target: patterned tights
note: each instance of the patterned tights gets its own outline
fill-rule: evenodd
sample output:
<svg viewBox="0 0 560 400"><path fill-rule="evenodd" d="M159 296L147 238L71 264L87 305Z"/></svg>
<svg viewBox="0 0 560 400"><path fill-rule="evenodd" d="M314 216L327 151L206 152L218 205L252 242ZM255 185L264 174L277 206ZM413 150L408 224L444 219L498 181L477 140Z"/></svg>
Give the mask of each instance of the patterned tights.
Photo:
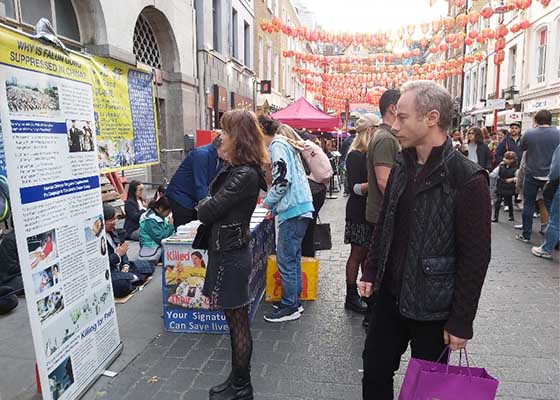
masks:
<svg viewBox="0 0 560 400"><path fill-rule="evenodd" d="M239 308L224 310L227 322L229 326L232 352L232 365L233 369L248 370L250 366L253 345L249 321L248 306L244 306Z"/></svg>

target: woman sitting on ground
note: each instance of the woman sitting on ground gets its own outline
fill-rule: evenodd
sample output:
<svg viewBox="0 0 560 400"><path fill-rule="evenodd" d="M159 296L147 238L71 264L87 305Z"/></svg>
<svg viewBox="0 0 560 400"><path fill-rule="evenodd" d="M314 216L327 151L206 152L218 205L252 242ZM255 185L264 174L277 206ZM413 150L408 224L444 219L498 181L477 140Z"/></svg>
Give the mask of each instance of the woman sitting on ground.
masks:
<svg viewBox="0 0 560 400"><path fill-rule="evenodd" d="M140 260L133 262L129 261L127 253L129 247L126 241L121 242L119 236L115 230L116 219L114 207L108 204L103 204L103 210L108 248L108 252L114 296L118 298L126 297L134 290L136 286L142 285L154 273L154 267L152 263Z"/></svg>
<svg viewBox="0 0 560 400"><path fill-rule="evenodd" d="M148 210L140 217L140 231L139 235L140 243L140 248L139 259L147 261L160 262L162 252L161 250L162 240L172 236L174 232L174 225L167 220L171 212L171 205L169 200L166 196L162 196L157 200L151 200L148 206Z"/></svg>
<svg viewBox="0 0 560 400"><path fill-rule="evenodd" d="M126 239L137 241L139 240L139 226L140 218L146 210L143 197L144 186L138 181L134 180L130 182L128 190L127 199L125 203L125 221L124 228L126 232Z"/></svg>

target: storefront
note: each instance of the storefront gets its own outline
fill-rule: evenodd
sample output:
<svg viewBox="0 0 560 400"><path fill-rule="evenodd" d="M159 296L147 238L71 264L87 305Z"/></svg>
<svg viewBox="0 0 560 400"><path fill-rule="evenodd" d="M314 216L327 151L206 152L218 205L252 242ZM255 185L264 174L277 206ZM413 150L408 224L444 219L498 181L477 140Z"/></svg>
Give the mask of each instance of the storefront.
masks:
<svg viewBox="0 0 560 400"><path fill-rule="evenodd" d="M214 123L212 127L214 129L220 129L220 124L221 118L228 109L227 92L226 88L218 85L214 85L213 90L213 113Z"/></svg>
<svg viewBox="0 0 560 400"><path fill-rule="evenodd" d="M254 111L254 103L252 99L250 98L239 95L235 92L231 92L230 94L231 104L231 108L234 109L246 109L252 111Z"/></svg>
<svg viewBox="0 0 560 400"><path fill-rule="evenodd" d="M545 96L523 101L523 128L525 129L533 126L534 124L533 118L535 113L540 110L547 109L552 113L552 125L556 126L560 126L560 94L555 94L553 95Z"/></svg>

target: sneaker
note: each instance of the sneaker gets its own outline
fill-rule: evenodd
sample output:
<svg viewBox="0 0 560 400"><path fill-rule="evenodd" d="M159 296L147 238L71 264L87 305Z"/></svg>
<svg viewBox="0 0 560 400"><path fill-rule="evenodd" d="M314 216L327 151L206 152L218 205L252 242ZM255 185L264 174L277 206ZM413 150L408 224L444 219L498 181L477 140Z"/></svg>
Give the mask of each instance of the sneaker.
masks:
<svg viewBox="0 0 560 400"><path fill-rule="evenodd" d="M281 302L274 302L272 305L273 309L276 310L280 309L281 305ZM304 308L302 304L299 304L298 309L298 311L301 315L304 311Z"/></svg>
<svg viewBox="0 0 560 400"><path fill-rule="evenodd" d="M508 212L509 210L509 206L504 206L504 212Z"/></svg>
<svg viewBox="0 0 560 400"><path fill-rule="evenodd" d="M492 224L493 223L497 223L498 222L498 218L494 217L491 219Z"/></svg>
<svg viewBox="0 0 560 400"><path fill-rule="evenodd" d="M543 250L542 246L538 246L540 247L533 247L532 250L532 254L538 257L546 259L552 259L553 257L553 255Z"/></svg>
<svg viewBox="0 0 560 400"><path fill-rule="evenodd" d="M264 316L264 320L268 322L275 323L280 322L291 321L299 319L301 317L301 313L296 309L291 309L284 307L279 308Z"/></svg>
<svg viewBox="0 0 560 400"><path fill-rule="evenodd" d="M518 230L522 230L523 229L523 225L521 224L517 225L516 226L515 224L514 229Z"/></svg>
<svg viewBox="0 0 560 400"><path fill-rule="evenodd" d="M515 236L516 239L525 243L529 243L530 241L530 239L525 237L523 234L520 234Z"/></svg>

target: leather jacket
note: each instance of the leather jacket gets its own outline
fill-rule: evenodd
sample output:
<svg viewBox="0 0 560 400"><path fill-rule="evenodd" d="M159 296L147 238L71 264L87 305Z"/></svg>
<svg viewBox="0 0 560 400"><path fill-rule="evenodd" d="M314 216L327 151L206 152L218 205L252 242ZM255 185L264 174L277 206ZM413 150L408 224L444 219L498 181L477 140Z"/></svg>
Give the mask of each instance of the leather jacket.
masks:
<svg viewBox="0 0 560 400"><path fill-rule="evenodd" d="M407 246L407 254L402 273L402 282L398 304L400 315L418 321L446 320L449 316L455 287L456 270L455 249L455 200L458 190L476 173L485 173L482 168L465 157L458 151L453 149L452 143L449 139L445 146L440 160L432 165L417 184L413 214ZM398 202L405 190L407 183L407 171L414 170L416 162L411 150L404 150L397 158L389 179L390 192L385 193L383 218L379 220L383 234L377 248L377 276L374 282L374 291L378 293L382 285L392 243L395 230L395 216Z"/></svg>
<svg viewBox="0 0 560 400"><path fill-rule="evenodd" d="M198 218L202 223L211 227L211 237L209 245L209 251L228 251L242 248L248 245L250 241L250 220L255 208L259 192L267 189L263 171L260 167L252 165L243 165L241 166L226 166L220 171L211 184L209 190L210 197L202 200L198 207Z"/></svg>

